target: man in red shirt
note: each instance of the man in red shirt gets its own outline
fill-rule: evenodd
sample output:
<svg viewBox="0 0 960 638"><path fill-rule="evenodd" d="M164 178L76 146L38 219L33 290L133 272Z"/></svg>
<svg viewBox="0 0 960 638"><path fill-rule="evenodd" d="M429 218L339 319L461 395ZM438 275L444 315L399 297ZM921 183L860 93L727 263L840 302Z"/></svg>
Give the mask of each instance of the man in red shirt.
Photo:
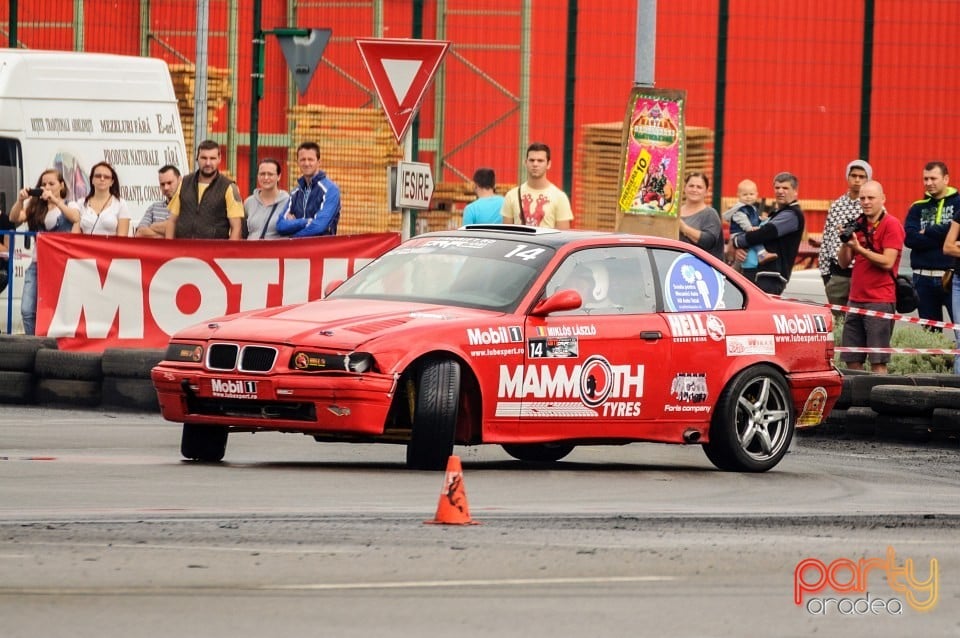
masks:
<svg viewBox="0 0 960 638"><path fill-rule="evenodd" d="M904 227L899 220L887 213L884 206L885 198L881 184L875 181L868 181L861 187L859 197L862 213L857 222L857 229L841 247L838 253L838 264L842 268L852 267L849 298L849 306L889 313L895 313L896 299L895 274L898 270L905 237ZM840 343L844 347L889 348L894 321L847 312ZM868 354L857 352L842 352L841 359L849 369L862 370ZM890 353L869 353L870 371L886 374Z"/></svg>

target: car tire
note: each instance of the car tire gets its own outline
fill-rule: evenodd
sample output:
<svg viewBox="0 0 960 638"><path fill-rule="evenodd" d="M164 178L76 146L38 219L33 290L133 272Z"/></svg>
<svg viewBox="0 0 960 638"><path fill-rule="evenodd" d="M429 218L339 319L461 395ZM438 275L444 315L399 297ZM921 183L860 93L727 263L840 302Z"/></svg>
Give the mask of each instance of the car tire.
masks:
<svg viewBox="0 0 960 638"><path fill-rule="evenodd" d="M24 342L10 341L0 343L0 369L7 371L24 372L29 372L34 369L36 354L40 347L38 343L32 340Z"/></svg>
<svg viewBox="0 0 960 638"><path fill-rule="evenodd" d="M32 373L28 372L12 371L1 370L0 373L0 403L12 403L29 404L34 402L34 381Z"/></svg>
<svg viewBox="0 0 960 638"><path fill-rule="evenodd" d="M504 444L502 447L506 453L517 460L531 462L556 462L570 454L576 446L566 443L546 443L544 444Z"/></svg>
<svg viewBox="0 0 960 638"><path fill-rule="evenodd" d="M150 379L151 369L164 359L165 349L136 349L108 348L103 351L102 360L102 371L104 376L131 379Z"/></svg>
<svg viewBox="0 0 960 638"><path fill-rule="evenodd" d="M185 423L183 426L181 442L181 455L186 459L204 462L219 462L224 458L229 430L224 426L213 426Z"/></svg>
<svg viewBox="0 0 960 638"><path fill-rule="evenodd" d="M894 385L915 387L916 385L912 378L904 376L892 375L864 375L850 377L851 406L867 407L870 406L870 399L871 393L874 387L885 385Z"/></svg>
<svg viewBox="0 0 960 638"><path fill-rule="evenodd" d="M458 362L451 360L434 360L426 363L421 370L417 384L411 436L407 447L406 462L411 469L432 470L444 469L453 449L459 399L461 371Z"/></svg>
<svg viewBox="0 0 960 638"><path fill-rule="evenodd" d="M861 406L853 406L846 410L844 427L846 432L851 435L862 436L873 436L876 431L876 422L878 415L872 408Z"/></svg>
<svg viewBox="0 0 960 638"><path fill-rule="evenodd" d="M148 379L128 378L121 378L109 376L104 376L102 384L102 405L111 408L159 413L159 405L157 393L152 381Z"/></svg>
<svg viewBox="0 0 960 638"><path fill-rule="evenodd" d="M896 415L879 413L876 422L876 438L918 442L928 442L931 437L931 417Z"/></svg>
<svg viewBox="0 0 960 638"><path fill-rule="evenodd" d="M759 365L743 370L726 386L721 394L711 422L709 441L704 444L704 450L709 460L722 471L765 472L776 466L788 450L794 433L796 416L788 385L782 374L771 366ZM752 411L747 409L746 405L753 405Z"/></svg>
<svg viewBox="0 0 960 638"><path fill-rule="evenodd" d="M64 351L49 349L41 349L37 351L35 363L35 371L39 377L50 379L64 379L100 382L103 376L101 363L102 355L98 353Z"/></svg>
<svg viewBox="0 0 960 638"><path fill-rule="evenodd" d="M935 407L936 395L943 390L938 387L919 387L892 385L881 385L873 388L870 393L870 407L879 414L914 416L929 416Z"/></svg>
<svg viewBox="0 0 960 638"><path fill-rule="evenodd" d="M101 399L101 383L97 381L72 379L41 378L37 381L35 394L38 403L43 405L50 404L91 407L99 406Z"/></svg>
<svg viewBox="0 0 960 638"><path fill-rule="evenodd" d="M938 440L949 440L954 441L960 438L960 409L946 408L935 408L932 415L931 422L932 436Z"/></svg>

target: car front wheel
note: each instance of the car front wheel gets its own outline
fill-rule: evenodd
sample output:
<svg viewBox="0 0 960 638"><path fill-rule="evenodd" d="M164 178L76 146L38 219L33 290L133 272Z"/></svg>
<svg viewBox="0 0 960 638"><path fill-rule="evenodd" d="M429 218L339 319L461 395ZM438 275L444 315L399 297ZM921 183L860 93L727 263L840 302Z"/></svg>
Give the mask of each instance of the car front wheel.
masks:
<svg viewBox="0 0 960 638"><path fill-rule="evenodd" d="M421 370L417 384L411 437L407 447L407 466L413 469L434 470L444 469L453 450L459 398L461 370L459 364L452 360L437 360L426 363Z"/></svg>
<svg viewBox="0 0 960 638"><path fill-rule="evenodd" d="M742 370L724 389L713 415L708 443L704 444L704 451L712 463L721 470L745 472L764 472L776 466L788 450L794 431L794 407L786 381L781 373L766 364Z"/></svg>
<svg viewBox="0 0 960 638"><path fill-rule="evenodd" d="M228 436L228 428L221 426L212 426L184 423L181 442L181 455L187 459L208 462L220 462L224 457Z"/></svg>

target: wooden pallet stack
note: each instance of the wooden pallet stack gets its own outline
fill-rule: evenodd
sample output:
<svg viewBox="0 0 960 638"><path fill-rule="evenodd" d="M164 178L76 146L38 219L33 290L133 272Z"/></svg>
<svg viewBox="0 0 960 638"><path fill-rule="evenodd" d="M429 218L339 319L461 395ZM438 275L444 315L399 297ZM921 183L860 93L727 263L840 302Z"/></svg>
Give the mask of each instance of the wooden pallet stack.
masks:
<svg viewBox="0 0 960 638"><path fill-rule="evenodd" d="M402 219L400 214L389 212L387 185L387 167L396 165L403 157L403 148L395 141L381 108L348 108L319 105L296 106L289 112L290 128L293 138L288 158L290 182L288 186L293 189L297 177L296 146L305 141L315 141L320 147L320 166L341 189L342 208L338 234L399 231Z"/></svg>
<svg viewBox="0 0 960 638"><path fill-rule="evenodd" d="M585 124L579 150L574 191L575 227L580 229L610 231L615 230L619 195L618 186L621 169L623 122ZM709 128L686 126L686 152L684 170L704 172L712 179L713 159L713 132Z"/></svg>
<svg viewBox="0 0 960 638"><path fill-rule="evenodd" d="M178 106L187 152L192 155L198 142L195 137L194 102L195 98L196 76L195 66L191 64L169 64L169 68L173 85L178 102ZM231 88L228 69L208 67L207 72L207 123L209 131L218 118L218 112L228 103L231 93Z"/></svg>

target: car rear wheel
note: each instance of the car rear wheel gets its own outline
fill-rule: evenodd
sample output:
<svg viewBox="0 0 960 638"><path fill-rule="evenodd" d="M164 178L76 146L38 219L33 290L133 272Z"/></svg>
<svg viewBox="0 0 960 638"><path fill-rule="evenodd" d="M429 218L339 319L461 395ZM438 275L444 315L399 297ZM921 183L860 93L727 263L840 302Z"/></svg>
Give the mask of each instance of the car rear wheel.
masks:
<svg viewBox="0 0 960 638"><path fill-rule="evenodd" d="M228 436L228 428L221 426L211 426L186 423L183 426L181 444L181 455L187 459L208 462L220 462L224 457Z"/></svg>
<svg viewBox="0 0 960 638"><path fill-rule="evenodd" d="M426 363L421 370L417 384L411 437L407 447L407 466L413 469L434 470L444 469L453 449L458 407L461 371L458 363L451 360L439 360Z"/></svg>
<svg viewBox="0 0 960 638"><path fill-rule="evenodd" d="M760 365L742 371L730 382L721 395L712 419L709 442L704 445L704 451L711 462L722 471L763 472L776 466L788 450L795 428L794 407L787 384L782 374L770 366Z"/></svg>
<svg viewBox="0 0 960 638"><path fill-rule="evenodd" d="M505 452L514 458L522 461L539 462L555 462L565 457L572 452L575 446L571 444L561 443L546 443L544 444L506 444L502 446Z"/></svg>

